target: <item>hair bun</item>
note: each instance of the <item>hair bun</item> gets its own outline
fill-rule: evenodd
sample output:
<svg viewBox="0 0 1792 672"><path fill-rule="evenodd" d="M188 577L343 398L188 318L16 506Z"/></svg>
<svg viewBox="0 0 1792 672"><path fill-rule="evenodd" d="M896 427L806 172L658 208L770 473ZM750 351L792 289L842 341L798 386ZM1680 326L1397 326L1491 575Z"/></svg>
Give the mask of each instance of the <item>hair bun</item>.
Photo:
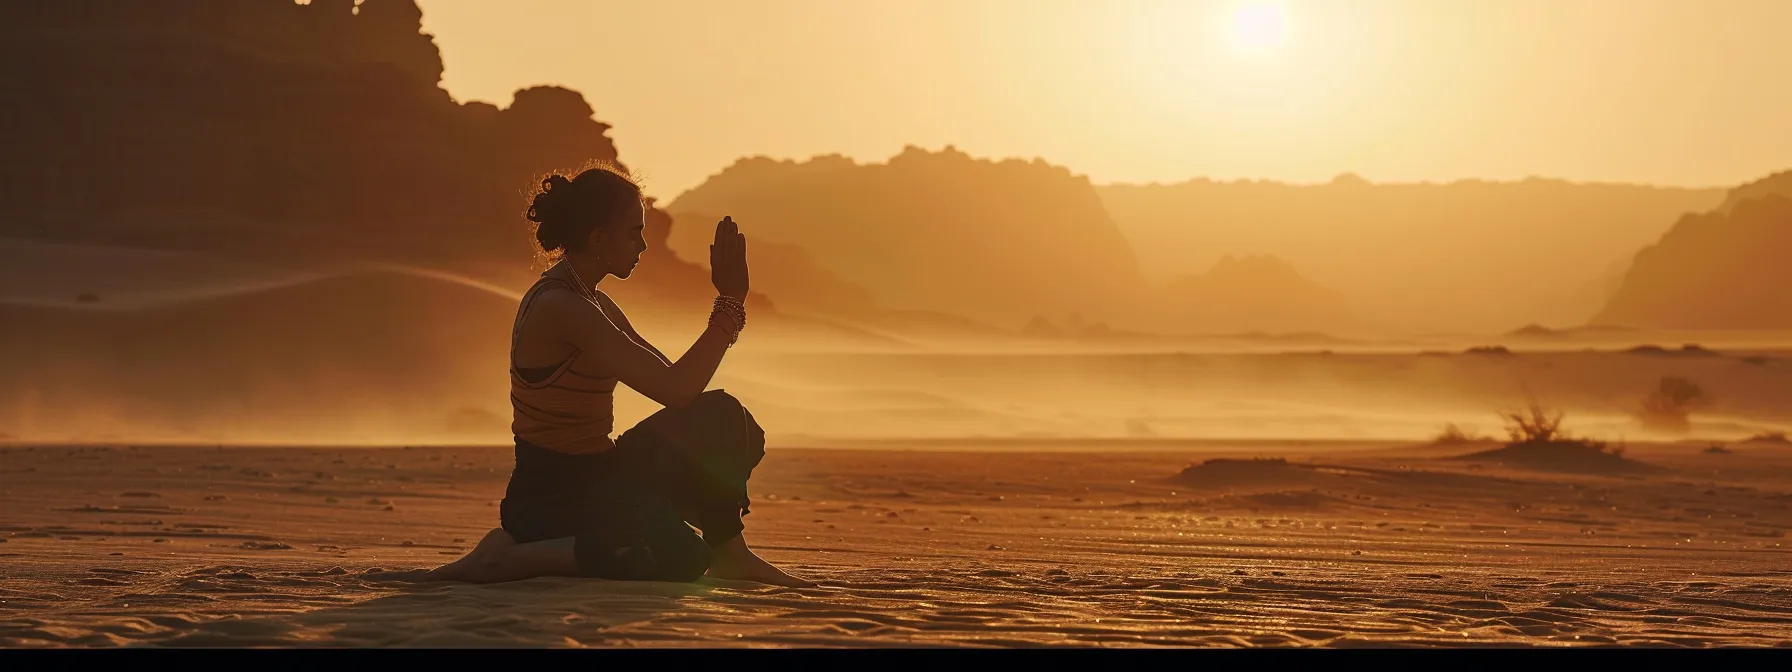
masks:
<svg viewBox="0 0 1792 672"><path fill-rule="evenodd" d="M526 215L527 219L538 224L536 231L537 241L544 251L552 252L564 248L568 243L561 229L566 218L559 216L570 196L571 181L563 175L552 174L541 182L542 190L534 196Z"/></svg>

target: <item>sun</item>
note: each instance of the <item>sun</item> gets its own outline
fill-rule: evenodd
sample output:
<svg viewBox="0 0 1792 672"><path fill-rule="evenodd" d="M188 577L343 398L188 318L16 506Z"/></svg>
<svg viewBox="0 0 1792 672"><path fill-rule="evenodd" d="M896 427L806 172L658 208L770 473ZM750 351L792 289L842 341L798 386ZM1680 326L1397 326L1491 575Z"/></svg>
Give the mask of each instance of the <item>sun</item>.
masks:
<svg viewBox="0 0 1792 672"><path fill-rule="evenodd" d="M1266 1L1252 1L1234 10L1228 25L1228 35L1233 47L1240 52L1248 54L1263 54L1273 52L1280 48L1287 39L1288 23L1285 8L1278 3Z"/></svg>

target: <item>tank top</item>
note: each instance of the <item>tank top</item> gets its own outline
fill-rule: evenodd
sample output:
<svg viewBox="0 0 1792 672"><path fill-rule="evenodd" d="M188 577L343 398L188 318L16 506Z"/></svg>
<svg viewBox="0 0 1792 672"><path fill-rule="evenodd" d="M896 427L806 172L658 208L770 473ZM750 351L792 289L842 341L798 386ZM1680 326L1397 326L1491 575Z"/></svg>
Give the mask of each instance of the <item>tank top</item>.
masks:
<svg viewBox="0 0 1792 672"><path fill-rule="evenodd" d="M572 369L582 353L576 350L544 376L527 376L518 368L515 357L516 345L522 324L535 299L545 290L555 287L565 288L591 301L569 281L550 269L523 296L512 330L510 365L510 397L513 408L513 432L518 440L560 453L583 454L603 452L615 447L612 439L615 378L589 376Z"/></svg>

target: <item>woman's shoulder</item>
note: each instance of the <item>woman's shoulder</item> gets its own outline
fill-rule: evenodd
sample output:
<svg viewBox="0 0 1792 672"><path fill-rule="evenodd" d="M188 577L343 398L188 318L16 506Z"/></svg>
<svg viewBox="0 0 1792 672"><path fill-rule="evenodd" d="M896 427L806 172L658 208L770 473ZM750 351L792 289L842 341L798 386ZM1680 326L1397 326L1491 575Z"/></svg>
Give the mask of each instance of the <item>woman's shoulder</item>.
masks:
<svg viewBox="0 0 1792 672"><path fill-rule="evenodd" d="M524 300L524 304L530 308L530 312L541 310L559 311L580 306L589 306L589 302L568 284L545 284L534 288Z"/></svg>

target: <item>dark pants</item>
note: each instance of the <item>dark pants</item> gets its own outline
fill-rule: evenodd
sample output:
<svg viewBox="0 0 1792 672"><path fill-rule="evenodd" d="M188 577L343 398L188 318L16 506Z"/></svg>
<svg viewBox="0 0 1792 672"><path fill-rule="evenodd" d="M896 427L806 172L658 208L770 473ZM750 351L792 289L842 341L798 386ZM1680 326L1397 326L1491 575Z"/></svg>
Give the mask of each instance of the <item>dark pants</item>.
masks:
<svg viewBox="0 0 1792 672"><path fill-rule="evenodd" d="M744 528L740 518L748 512L747 479L764 456L764 434L749 412L732 396L719 390L706 392L684 409L663 409L621 435L612 450L587 456L558 453L518 440L515 467L500 511L502 528L521 543L573 536L575 558L584 576L617 580L694 581L708 570L712 548L736 538Z"/></svg>

